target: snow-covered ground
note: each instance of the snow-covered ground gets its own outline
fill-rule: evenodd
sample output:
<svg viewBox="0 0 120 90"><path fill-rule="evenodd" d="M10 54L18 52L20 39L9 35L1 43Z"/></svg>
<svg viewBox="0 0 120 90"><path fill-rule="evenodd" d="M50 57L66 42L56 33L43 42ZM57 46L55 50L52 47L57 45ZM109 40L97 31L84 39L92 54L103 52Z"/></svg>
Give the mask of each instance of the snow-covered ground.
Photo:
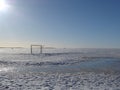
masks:
<svg viewBox="0 0 120 90"><path fill-rule="evenodd" d="M113 58L117 59L117 63L120 64L119 59L120 61L120 49L57 49L43 50L44 54L40 55L31 55L29 49L21 48L14 49L8 48L1 48L0 51L0 90L120 90L120 72L99 72L90 71L88 72L87 70L83 71L70 71L69 73L69 69L63 68L61 69L64 69L64 72L59 72L55 69L59 69L59 67L66 66L71 66L83 62L87 63L87 61L98 60L107 58L108 59L113 59ZM57 68L55 68L49 72L50 71L41 70L51 68L50 66L54 66Z"/></svg>
<svg viewBox="0 0 120 90"><path fill-rule="evenodd" d="M88 73L63 73L65 74L61 73L12 73L8 72L10 73L1 73L0 76L0 90L120 90L120 75L115 75L100 73L102 74Z"/></svg>

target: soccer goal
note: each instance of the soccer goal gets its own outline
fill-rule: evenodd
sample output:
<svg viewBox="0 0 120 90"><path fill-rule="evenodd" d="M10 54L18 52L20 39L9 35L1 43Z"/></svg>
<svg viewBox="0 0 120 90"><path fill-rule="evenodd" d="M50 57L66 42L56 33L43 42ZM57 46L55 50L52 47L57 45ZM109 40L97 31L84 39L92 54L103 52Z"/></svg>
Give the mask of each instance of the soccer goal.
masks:
<svg viewBox="0 0 120 90"><path fill-rule="evenodd" d="M43 52L43 45L31 45L30 48L31 54L42 54Z"/></svg>

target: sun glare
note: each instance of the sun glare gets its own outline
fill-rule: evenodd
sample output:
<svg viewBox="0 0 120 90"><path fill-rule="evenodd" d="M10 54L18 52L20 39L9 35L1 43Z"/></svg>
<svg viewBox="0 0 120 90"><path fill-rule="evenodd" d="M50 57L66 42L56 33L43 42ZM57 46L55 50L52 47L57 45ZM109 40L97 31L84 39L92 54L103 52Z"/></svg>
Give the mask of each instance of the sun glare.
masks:
<svg viewBox="0 0 120 90"><path fill-rule="evenodd" d="M0 0L0 11L4 11L8 8L8 4L7 4L6 0Z"/></svg>

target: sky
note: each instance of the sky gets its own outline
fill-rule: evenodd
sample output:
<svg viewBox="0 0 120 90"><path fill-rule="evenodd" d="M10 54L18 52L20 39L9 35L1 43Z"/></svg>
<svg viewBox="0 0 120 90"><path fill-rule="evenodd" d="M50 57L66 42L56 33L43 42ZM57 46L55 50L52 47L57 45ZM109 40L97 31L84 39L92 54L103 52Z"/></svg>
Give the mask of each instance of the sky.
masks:
<svg viewBox="0 0 120 90"><path fill-rule="evenodd" d="M46 46L77 48L120 48L120 40L119 42L120 36L120 0L5 0L8 6L5 10L0 10L0 46L16 46L34 44L42 44Z"/></svg>

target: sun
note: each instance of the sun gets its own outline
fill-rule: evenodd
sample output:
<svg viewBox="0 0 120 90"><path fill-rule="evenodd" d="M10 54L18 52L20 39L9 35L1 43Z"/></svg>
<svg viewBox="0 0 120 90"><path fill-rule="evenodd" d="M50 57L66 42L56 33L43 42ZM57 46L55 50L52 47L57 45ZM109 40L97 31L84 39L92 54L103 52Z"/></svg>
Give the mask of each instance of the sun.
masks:
<svg viewBox="0 0 120 90"><path fill-rule="evenodd" d="M0 11L4 11L8 8L8 4L7 4L6 0L0 0Z"/></svg>

